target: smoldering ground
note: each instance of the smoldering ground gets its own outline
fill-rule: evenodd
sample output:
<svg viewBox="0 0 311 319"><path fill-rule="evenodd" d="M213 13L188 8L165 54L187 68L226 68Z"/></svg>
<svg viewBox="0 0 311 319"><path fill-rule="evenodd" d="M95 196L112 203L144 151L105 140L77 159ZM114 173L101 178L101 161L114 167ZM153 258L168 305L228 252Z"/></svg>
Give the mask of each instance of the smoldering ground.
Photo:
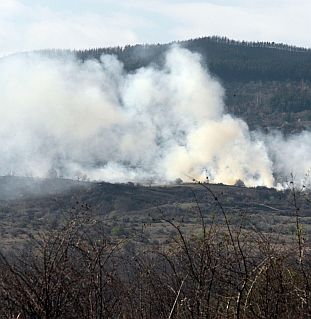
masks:
<svg viewBox="0 0 311 319"><path fill-rule="evenodd" d="M56 58L50 58L41 54L18 55L2 59L0 63L0 116L1 120L0 135L1 150L0 155L0 174L4 175L12 171L19 175L44 176L52 169L62 176L71 178L78 174L87 175L90 179L116 182L153 180L157 182L171 181L179 177L185 180L189 178L204 179L208 175L211 181L232 184L240 178L249 186L264 185L275 186L275 175L287 177L292 172L301 180L311 164L311 134L307 132L286 139L280 134L266 136L249 130L245 122L224 112L224 90L202 65L198 55L177 47L172 47L167 53L163 68L150 66L128 74L115 56L103 55L99 61L79 61L71 54Z"/></svg>

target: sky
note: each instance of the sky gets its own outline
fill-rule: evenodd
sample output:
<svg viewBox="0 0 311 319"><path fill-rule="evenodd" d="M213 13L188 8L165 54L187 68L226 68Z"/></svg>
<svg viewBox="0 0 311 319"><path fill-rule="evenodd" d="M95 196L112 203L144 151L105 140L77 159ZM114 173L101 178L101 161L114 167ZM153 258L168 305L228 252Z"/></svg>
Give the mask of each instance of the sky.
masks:
<svg viewBox="0 0 311 319"><path fill-rule="evenodd" d="M164 0L0 0L0 56L16 52L50 48L77 49L112 46L142 43L163 43L205 36L217 35L239 40L280 42L300 46L311 47L311 38L309 34L311 27L311 0Z"/></svg>

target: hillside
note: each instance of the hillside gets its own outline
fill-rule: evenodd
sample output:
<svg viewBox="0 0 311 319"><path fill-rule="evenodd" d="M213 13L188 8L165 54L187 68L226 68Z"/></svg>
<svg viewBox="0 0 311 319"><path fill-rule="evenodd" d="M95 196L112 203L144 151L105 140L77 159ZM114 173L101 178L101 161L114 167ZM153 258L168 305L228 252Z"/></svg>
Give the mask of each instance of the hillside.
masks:
<svg viewBox="0 0 311 319"><path fill-rule="evenodd" d="M291 205L293 193L264 188L254 189L222 185L194 184L146 187L132 184L95 183L86 188L75 188L61 194L57 190L58 183L62 187L63 179L32 181L36 184L40 181L42 188L52 184L54 191L50 191L48 196L32 196L0 202L0 298L2 302L0 309L0 318L19 318L15 314L25 312L28 318L47 318L48 311L53 314L49 318L75 318L78 312L80 318L114 318L116 314L121 318L167 318L179 293L182 297L177 306L175 318L202 318L202 309L207 309L209 318L308 318L309 308L299 301L300 294L309 295L310 265L309 241L311 218L310 205L303 204L298 192L294 193L296 205ZM31 180L10 177L10 188L16 183L21 190L26 184L30 185ZM242 301L242 316L236 316L237 302L244 282L245 292ZM184 299L189 306L184 308ZM3 185L9 179L2 179Z"/></svg>
<svg viewBox="0 0 311 319"><path fill-rule="evenodd" d="M227 111L245 119L252 129L257 128L265 129L276 128L288 133L311 128L311 50L307 49L272 43L266 43L240 42L218 37L206 37L176 43L180 46L201 54L203 64L207 66L211 73L220 80L226 90L226 101ZM100 48L74 52L81 61L88 59L99 59L102 54L114 54L124 63L125 69L131 72L138 68L147 66L151 64L161 65L165 54L171 44L140 45L111 48ZM48 54L61 54L57 50Z"/></svg>
<svg viewBox="0 0 311 319"><path fill-rule="evenodd" d="M120 238L125 236L134 237L144 229L142 240L146 243L151 243L155 241L164 241L172 235L170 227L164 229L162 224L154 221L162 218L174 220L183 224L184 228L189 231L197 229L199 221L198 212L200 208L208 223L217 220L222 223L222 216L219 212L218 204L206 188L199 184L192 184L157 186L144 186L131 184L83 183L59 179L51 179L41 180L26 178L8 177L1 179L0 200L0 226L2 242L2 246L10 247L21 244L27 236L38 232L61 227L67 219L80 214L86 214L103 222L103 228L106 234ZM266 232L288 235L295 230L293 214L294 209L290 202L290 192L281 192L264 187L250 188L231 186L220 184L208 184L209 188L217 197L230 217L230 224L239 224L244 217L245 226ZM311 234L311 210L307 202L300 201L302 223L306 232ZM8 197L5 189L11 189L12 193L17 194L16 198ZM30 192L25 189L34 189L39 185L43 192ZM66 192L64 186L68 186Z"/></svg>

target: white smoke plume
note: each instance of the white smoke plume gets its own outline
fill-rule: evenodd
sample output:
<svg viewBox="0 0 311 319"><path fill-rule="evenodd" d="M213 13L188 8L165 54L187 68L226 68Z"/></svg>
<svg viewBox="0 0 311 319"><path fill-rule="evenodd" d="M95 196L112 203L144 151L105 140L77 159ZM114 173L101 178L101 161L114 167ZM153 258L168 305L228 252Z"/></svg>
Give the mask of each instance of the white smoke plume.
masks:
<svg viewBox="0 0 311 319"><path fill-rule="evenodd" d="M19 175L46 176L52 168L65 177L73 177L78 174L86 174L90 179L117 182L153 180L157 182L171 181L179 177L185 180L189 178L203 179L208 175L211 181L232 184L240 178L249 186L264 185L272 187L275 183L274 174L287 175L297 168L301 177L310 166L311 145L310 132L285 140L282 136L262 137L250 132L245 122L224 113L223 97L224 92L221 86L201 64L199 56L174 46L167 54L164 67L160 69L152 66L139 69L133 73L126 73L122 64L113 56L103 55L100 61L80 62L71 56L61 58L50 58L37 54L30 54L1 59L0 64L0 146L0 175L13 171Z"/></svg>

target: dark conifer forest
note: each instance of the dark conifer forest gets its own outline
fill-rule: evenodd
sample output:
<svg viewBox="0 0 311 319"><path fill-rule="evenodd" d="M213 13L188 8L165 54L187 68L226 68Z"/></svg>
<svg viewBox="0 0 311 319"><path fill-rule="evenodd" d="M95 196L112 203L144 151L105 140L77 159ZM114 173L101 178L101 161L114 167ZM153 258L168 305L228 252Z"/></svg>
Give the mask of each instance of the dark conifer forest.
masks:
<svg viewBox="0 0 311 319"><path fill-rule="evenodd" d="M124 64L126 70L130 72L149 65L161 65L164 60L165 52L169 49L170 45L175 44L201 55L202 62L222 84L226 90L226 103L227 111L245 119L252 129L257 128L266 129L277 128L287 133L299 131L310 128L311 122L311 50L288 45L265 42L242 42L220 37L205 37L196 39L167 44L139 45L121 47L101 48L79 51L75 51L76 56L83 61L89 59L99 59L102 54L112 54L117 56ZM48 54L62 54L58 51L53 52Z"/></svg>

